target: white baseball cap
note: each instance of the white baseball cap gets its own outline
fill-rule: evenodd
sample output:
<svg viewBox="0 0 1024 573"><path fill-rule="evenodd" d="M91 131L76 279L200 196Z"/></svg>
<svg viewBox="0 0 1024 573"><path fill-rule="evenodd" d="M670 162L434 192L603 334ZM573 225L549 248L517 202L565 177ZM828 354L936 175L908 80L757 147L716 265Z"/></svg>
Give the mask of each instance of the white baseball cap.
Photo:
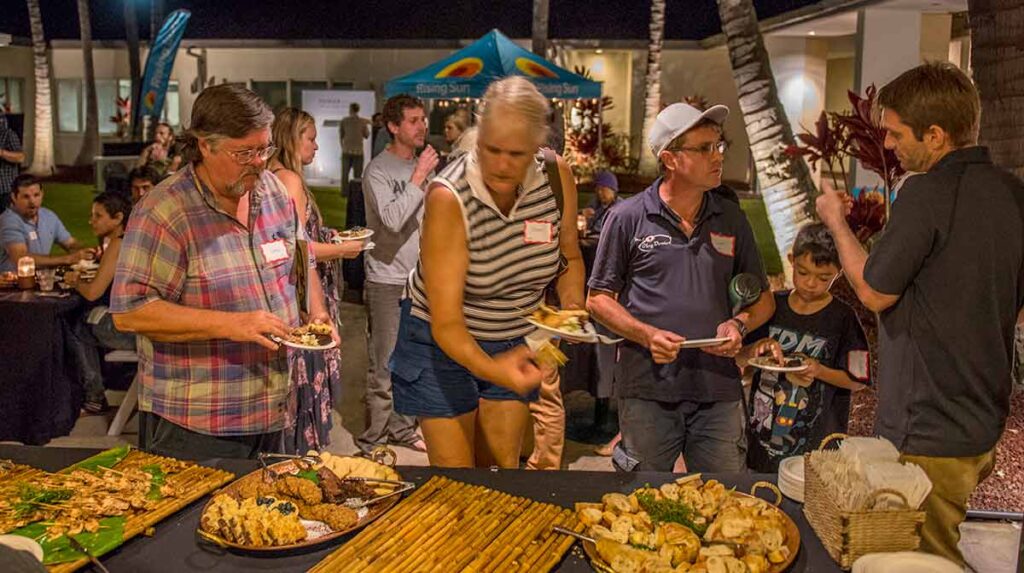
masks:
<svg viewBox="0 0 1024 573"><path fill-rule="evenodd" d="M729 109L723 105L715 105L702 112L695 107L685 103L675 103L662 110L657 116L653 126L648 136L648 142L652 152L656 157L676 138L690 129L706 117L722 127L729 114Z"/></svg>

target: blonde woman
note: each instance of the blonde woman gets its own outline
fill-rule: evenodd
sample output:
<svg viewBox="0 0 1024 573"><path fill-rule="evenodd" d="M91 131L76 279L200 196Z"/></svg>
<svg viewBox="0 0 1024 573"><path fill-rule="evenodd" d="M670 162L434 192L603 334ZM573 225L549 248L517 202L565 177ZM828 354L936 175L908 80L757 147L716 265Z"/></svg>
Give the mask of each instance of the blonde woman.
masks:
<svg viewBox="0 0 1024 573"><path fill-rule="evenodd" d="M317 131L313 117L306 112L293 108L286 108L277 113L272 129L272 136L277 149L267 168L280 179L295 204L300 221L311 243L321 284L310 287L322 289L327 310L334 323L338 325L339 295L339 277L336 261L341 258L355 258L363 247L362 242L330 243L332 231L323 225L322 216L314 198L302 176L302 167L311 163L318 148L316 141ZM291 451L304 453L310 449L320 450L329 443L332 403L331 388L340 388L340 348L322 352L295 351L292 355L292 375L297 391L297 405L294 434L285 433L286 448Z"/></svg>
<svg viewBox="0 0 1024 573"><path fill-rule="evenodd" d="M398 341L391 362L395 408L401 414L419 416L431 465L451 467L517 467L531 400L535 401L543 378L557 379L539 369L522 338L534 330L522 317L540 305L547 285L555 279L562 307L582 308L584 272L574 217L560 215L576 213L576 192L571 172L561 159L556 160L564 198L561 212L538 149L547 139L548 101L523 77L511 77L493 83L484 96L476 148L452 161L433 181L427 192L420 258L408 284L410 298L403 301Z"/></svg>

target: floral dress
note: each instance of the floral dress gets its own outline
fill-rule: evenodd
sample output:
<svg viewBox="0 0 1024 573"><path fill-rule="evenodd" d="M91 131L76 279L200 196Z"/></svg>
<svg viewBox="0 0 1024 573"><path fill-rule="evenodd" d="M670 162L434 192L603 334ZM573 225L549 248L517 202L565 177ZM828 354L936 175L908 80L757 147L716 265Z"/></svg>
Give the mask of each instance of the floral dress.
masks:
<svg viewBox="0 0 1024 573"><path fill-rule="evenodd" d="M297 402L294 424L285 431L285 444L287 449L295 453L303 454L310 450L321 450L330 443L330 432L332 428L332 404L339 396L332 396L332 389L340 392L341 362L340 347L324 351L306 351L291 349L291 368ZM337 328L339 322L339 265L334 261L316 263L327 311ZM314 199L310 196L306 209L307 222L305 230L311 241L330 243L330 236L313 204Z"/></svg>

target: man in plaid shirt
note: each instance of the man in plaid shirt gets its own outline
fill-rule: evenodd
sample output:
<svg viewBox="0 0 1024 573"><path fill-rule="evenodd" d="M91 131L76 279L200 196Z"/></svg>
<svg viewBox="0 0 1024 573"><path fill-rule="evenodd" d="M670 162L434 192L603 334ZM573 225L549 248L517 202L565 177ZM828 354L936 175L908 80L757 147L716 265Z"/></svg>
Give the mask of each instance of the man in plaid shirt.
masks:
<svg viewBox="0 0 1024 573"><path fill-rule="evenodd" d="M185 149L189 164L145 196L132 212L117 266L110 307L117 329L141 334L139 376L140 442L144 448L159 454L185 458L254 457L259 451L281 451L281 431L293 422L294 398L290 384L287 348L280 348L268 335L284 338L300 323L295 252L303 238L296 211L280 181L264 168L274 151L270 128L273 116L268 106L254 93L242 87L221 85L205 89L194 103ZM308 267L309 319L330 324L313 266Z"/></svg>
<svg viewBox="0 0 1024 573"><path fill-rule="evenodd" d="M0 108L0 213L10 206L13 180L18 176L20 164L25 161L25 155L18 135L9 125L4 111Z"/></svg>

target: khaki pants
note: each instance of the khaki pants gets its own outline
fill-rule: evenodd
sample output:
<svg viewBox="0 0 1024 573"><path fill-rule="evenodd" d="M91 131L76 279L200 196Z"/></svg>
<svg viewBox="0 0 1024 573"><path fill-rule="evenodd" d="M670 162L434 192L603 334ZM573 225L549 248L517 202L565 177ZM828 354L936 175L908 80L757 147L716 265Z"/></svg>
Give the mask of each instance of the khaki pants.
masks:
<svg viewBox="0 0 1024 573"><path fill-rule="evenodd" d="M901 460L919 465L932 481L933 487L922 508L926 513L926 520L922 529L921 550L941 556L963 565L964 561L958 546L960 538L959 525L965 520L968 500L979 483L992 472L995 462L995 448L979 456L955 458L903 455Z"/></svg>
<svg viewBox="0 0 1024 573"><path fill-rule="evenodd" d="M558 470L561 466L565 435L565 411L560 386L560 378L557 369L546 370L539 391L539 399L529 405L533 426L533 451L526 465L526 469L543 470Z"/></svg>

